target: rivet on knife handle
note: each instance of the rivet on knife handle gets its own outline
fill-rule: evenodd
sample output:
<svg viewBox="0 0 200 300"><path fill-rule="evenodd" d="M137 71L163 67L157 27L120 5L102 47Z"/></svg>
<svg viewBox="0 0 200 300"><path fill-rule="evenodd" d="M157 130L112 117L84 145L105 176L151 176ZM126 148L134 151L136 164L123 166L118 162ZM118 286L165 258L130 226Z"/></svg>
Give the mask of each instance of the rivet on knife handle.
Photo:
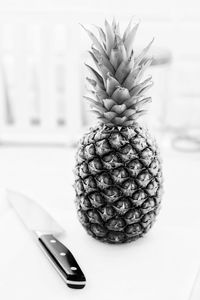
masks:
<svg viewBox="0 0 200 300"><path fill-rule="evenodd" d="M43 234L45 235L42 235L38 238L39 242L43 249L45 253L48 257L54 266L66 283L70 288L80 289L84 287L86 283L86 279L82 271L74 257L67 247L65 246L60 242L52 235L48 234Z"/></svg>

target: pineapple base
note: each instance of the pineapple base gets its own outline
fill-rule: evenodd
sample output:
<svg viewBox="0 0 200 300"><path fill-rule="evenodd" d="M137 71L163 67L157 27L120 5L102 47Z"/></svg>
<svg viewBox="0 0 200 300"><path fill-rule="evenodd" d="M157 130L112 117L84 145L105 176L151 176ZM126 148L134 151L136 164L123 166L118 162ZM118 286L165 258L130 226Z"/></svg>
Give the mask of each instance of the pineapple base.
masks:
<svg viewBox="0 0 200 300"><path fill-rule="evenodd" d="M144 234L138 235L134 237L130 237L128 238L124 235L118 232L110 232L108 236L102 237L99 236L95 234L91 231L90 226L86 226L88 225L84 226L85 229L88 234L89 235L95 239L104 243L114 244L120 244L133 242L140 238L144 236Z"/></svg>
<svg viewBox="0 0 200 300"><path fill-rule="evenodd" d="M162 192L162 177L161 164L158 149L154 139L152 139L147 130L135 123L133 126L115 127L101 124L91 130L81 139L76 156L75 177L76 204L79 220L88 233L96 239L104 242L117 244L135 241L146 233L152 226L160 209L161 196Z"/></svg>

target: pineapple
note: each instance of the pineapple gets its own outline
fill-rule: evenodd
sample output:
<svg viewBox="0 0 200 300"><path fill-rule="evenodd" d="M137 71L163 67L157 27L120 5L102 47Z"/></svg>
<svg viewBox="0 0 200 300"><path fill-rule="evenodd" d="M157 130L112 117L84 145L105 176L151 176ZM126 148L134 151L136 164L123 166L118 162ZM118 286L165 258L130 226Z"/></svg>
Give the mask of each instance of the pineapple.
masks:
<svg viewBox="0 0 200 300"><path fill-rule="evenodd" d="M89 96L85 97L90 103L92 111L96 114L99 121L98 125L92 128L84 135L79 144L76 156L75 177L76 207L80 221L90 235L103 242L118 244L133 241L141 237L152 227L160 208L162 184L162 174L158 148L155 141L144 126L139 124L137 120L145 112L144 106L152 100L144 95L152 85L151 75L143 80L144 72L152 62L152 58L146 56L153 41L149 43L139 55L135 56L132 47L136 32L139 24L132 26L132 21L121 36L119 26L114 19L111 25L105 20L105 30L98 26L99 39L90 31L84 28L87 32L93 43L89 52L96 67L86 64L93 78L86 78L91 87Z"/></svg>

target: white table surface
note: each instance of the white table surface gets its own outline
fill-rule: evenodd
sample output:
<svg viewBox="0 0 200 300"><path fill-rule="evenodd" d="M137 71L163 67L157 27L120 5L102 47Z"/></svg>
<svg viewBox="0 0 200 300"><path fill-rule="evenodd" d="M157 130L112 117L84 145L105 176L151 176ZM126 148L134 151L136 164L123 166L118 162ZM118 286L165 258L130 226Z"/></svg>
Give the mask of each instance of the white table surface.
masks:
<svg viewBox="0 0 200 300"><path fill-rule="evenodd" d="M65 299L96 300L121 299L148 300L188 300L194 279L198 271L200 263L200 199L199 195L200 175L200 155L183 154L163 151L165 187L162 209L157 221L151 231L143 238L134 243L119 246L103 244L88 236L77 219L74 202L73 180L74 150L62 148L38 148L2 147L0 151L0 184L2 188L8 187L28 195L42 204L66 229L66 234L62 240L73 252L87 277L87 286L82 290L69 289L49 263L41 251L6 202L4 192L0 192L0 300L28 300L37 299L60 300Z"/></svg>

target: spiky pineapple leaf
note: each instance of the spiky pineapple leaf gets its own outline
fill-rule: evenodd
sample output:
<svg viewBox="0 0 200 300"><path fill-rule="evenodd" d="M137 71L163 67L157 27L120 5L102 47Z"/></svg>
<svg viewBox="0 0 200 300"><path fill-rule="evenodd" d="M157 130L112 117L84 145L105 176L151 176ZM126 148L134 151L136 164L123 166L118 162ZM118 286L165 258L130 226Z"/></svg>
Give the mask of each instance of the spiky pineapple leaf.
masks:
<svg viewBox="0 0 200 300"><path fill-rule="evenodd" d="M124 88L120 86L119 87L118 86L112 95L112 99L116 100L118 104L119 103L120 104L124 102L124 101L129 99L130 97L130 95L128 89Z"/></svg>
<svg viewBox="0 0 200 300"><path fill-rule="evenodd" d="M136 58L135 60L135 64L138 65L142 60L143 59L144 59L148 52L151 46L154 41L154 37L151 41L142 51Z"/></svg>
<svg viewBox="0 0 200 300"><path fill-rule="evenodd" d="M119 23L120 22L116 23L115 34L120 36L120 27Z"/></svg>
<svg viewBox="0 0 200 300"><path fill-rule="evenodd" d="M105 108L109 111L111 111L111 108L117 103L112 99L104 99L103 102Z"/></svg>
<svg viewBox="0 0 200 300"><path fill-rule="evenodd" d="M97 29L99 34L99 37L101 41L104 46L105 49L106 45L106 36L102 28L98 26L94 25Z"/></svg>
<svg viewBox="0 0 200 300"><path fill-rule="evenodd" d="M127 77L131 70L130 62L128 60L124 61L124 59L120 64L116 71L115 75L116 79L121 83L119 84L122 84L126 77Z"/></svg>
<svg viewBox="0 0 200 300"><path fill-rule="evenodd" d="M112 23L112 28L114 33L116 29L116 21L114 16L113 18Z"/></svg>
<svg viewBox="0 0 200 300"><path fill-rule="evenodd" d="M118 115L117 114L117 113L111 111L107 112L106 112L102 115L109 120L111 120Z"/></svg>
<svg viewBox="0 0 200 300"><path fill-rule="evenodd" d="M101 100L108 98L108 95L105 90L103 90L99 88L100 89L96 90L96 96Z"/></svg>
<svg viewBox="0 0 200 300"><path fill-rule="evenodd" d="M130 118L129 119L135 120L139 118L141 116L147 113L147 110L141 110L139 111L138 111L132 115L128 117Z"/></svg>
<svg viewBox="0 0 200 300"><path fill-rule="evenodd" d="M149 83L153 82L150 80L152 80L152 76L150 76L142 82L137 85L134 86L130 91L130 95L133 96L131 95L136 95L140 94L140 90L141 92L145 86L146 87Z"/></svg>
<svg viewBox="0 0 200 300"><path fill-rule="evenodd" d="M124 123L127 119L127 117L125 116L121 117L115 117L114 119L115 123L119 126L124 124Z"/></svg>
<svg viewBox="0 0 200 300"><path fill-rule="evenodd" d="M99 72L100 72L104 82L104 87L106 86L106 82L109 72L110 72L108 68L102 63L98 63L97 67L98 67Z"/></svg>
<svg viewBox="0 0 200 300"><path fill-rule="evenodd" d="M91 31L87 29L81 24L81 25L83 28L85 30L92 41L93 43L102 54L107 55L103 47L96 37Z"/></svg>
<svg viewBox="0 0 200 300"><path fill-rule="evenodd" d="M135 113L136 113L136 110L134 109L127 109L124 113L124 115L128 118Z"/></svg>
<svg viewBox="0 0 200 300"><path fill-rule="evenodd" d="M107 66L103 63L101 59L100 60L100 61L97 59L93 52L89 51L89 53L91 56L93 60L96 67L101 75L103 79L103 81L105 81L107 76L107 72L108 74L110 71L111 70L107 68Z"/></svg>
<svg viewBox="0 0 200 300"><path fill-rule="evenodd" d="M143 95L153 86L153 82L151 81L148 85L139 91L138 91L137 95Z"/></svg>
<svg viewBox="0 0 200 300"><path fill-rule="evenodd" d="M138 29L139 24L136 24L130 31L127 35L126 39L124 40L124 44L126 48L128 56L131 53L133 42L135 38L136 33Z"/></svg>
<svg viewBox="0 0 200 300"><path fill-rule="evenodd" d="M86 79L92 87L96 87L97 83L95 80L88 77L86 77Z"/></svg>
<svg viewBox="0 0 200 300"><path fill-rule="evenodd" d="M97 120L98 119L102 122L106 124L110 124L111 123L110 120L107 119L102 116L97 116Z"/></svg>
<svg viewBox="0 0 200 300"><path fill-rule="evenodd" d="M124 44L123 41L120 36L116 34L115 44L115 48L119 50L119 61L121 62L126 59L127 59L127 52Z"/></svg>
<svg viewBox="0 0 200 300"><path fill-rule="evenodd" d="M110 97L111 96L112 96L113 93L118 86L120 86L120 84L114 77L109 74L108 74L106 82L106 91Z"/></svg>
<svg viewBox="0 0 200 300"><path fill-rule="evenodd" d="M94 54L93 52L89 51L88 52L90 55L92 59L96 66L98 64L98 60Z"/></svg>
<svg viewBox="0 0 200 300"><path fill-rule="evenodd" d="M127 27L124 32L123 37L123 38L124 43L131 29L132 21L133 21L133 17L132 17L129 22Z"/></svg>
<svg viewBox="0 0 200 300"><path fill-rule="evenodd" d="M139 101L134 105L137 110L143 108L141 107L145 107L143 106L151 102L152 100L152 98L151 97L147 97Z"/></svg>
<svg viewBox="0 0 200 300"><path fill-rule="evenodd" d="M112 48L113 48L115 37L114 33L111 26L110 25L105 18L105 28L106 40L106 44L107 54L109 57Z"/></svg>
<svg viewBox="0 0 200 300"><path fill-rule="evenodd" d="M120 104L116 105L116 104L112 107L111 111L114 112L115 112L119 115L123 113L126 109L126 105L124 104L118 105Z"/></svg>
<svg viewBox="0 0 200 300"><path fill-rule="evenodd" d="M92 109L91 112L97 116L97 117L101 119L102 117L103 119L103 114L98 111L100 110L96 110Z"/></svg>
<svg viewBox="0 0 200 300"><path fill-rule="evenodd" d="M128 120L124 122L123 125L124 126L132 126L133 124L133 120Z"/></svg>
<svg viewBox="0 0 200 300"><path fill-rule="evenodd" d="M115 70L117 69L121 61L120 60L120 50L117 48L112 48L111 50L110 57L110 61Z"/></svg>
<svg viewBox="0 0 200 300"><path fill-rule="evenodd" d="M97 63L101 63L105 65L105 66L109 71L110 72L112 73L110 74L114 74L115 71L112 65L107 57L102 54L96 49L93 46L92 48L93 54L96 59L99 62Z"/></svg>
<svg viewBox="0 0 200 300"><path fill-rule="evenodd" d="M102 104L101 104L95 100L87 96L84 96L84 98L92 104L96 106L94 107L97 107L101 112L102 107L103 108Z"/></svg>
<svg viewBox="0 0 200 300"><path fill-rule="evenodd" d="M138 84L142 78L146 70L151 64L153 60L152 56L151 58L146 59L140 67L140 69L138 73L136 78L135 79L135 84Z"/></svg>
<svg viewBox="0 0 200 300"><path fill-rule="evenodd" d="M139 100L140 99L142 99L142 96L135 96L135 95L131 97L126 101L125 102L127 109L131 107L136 104Z"/></svg>
<svg viewBox="0 0 200 300"><path fill-rule="evenodd" d="M104 84L103 79L99 73L93 68L89 65L85 63L86 66L95 78L99 86L103 89L104 89Z"/></svg>
<svg viewBox="0 0 200 300"><path fill-rule="evenodd" d="M126 88L130 90L134 87L135 83L135 79L136 79L138 74L140 71L140 66L137 67L131 70L127 76L122 83L122 85Z"/></svg>

